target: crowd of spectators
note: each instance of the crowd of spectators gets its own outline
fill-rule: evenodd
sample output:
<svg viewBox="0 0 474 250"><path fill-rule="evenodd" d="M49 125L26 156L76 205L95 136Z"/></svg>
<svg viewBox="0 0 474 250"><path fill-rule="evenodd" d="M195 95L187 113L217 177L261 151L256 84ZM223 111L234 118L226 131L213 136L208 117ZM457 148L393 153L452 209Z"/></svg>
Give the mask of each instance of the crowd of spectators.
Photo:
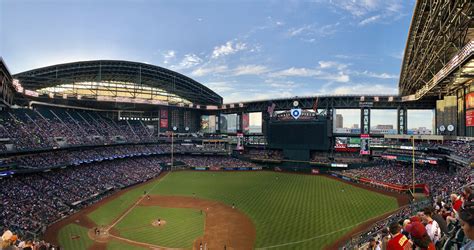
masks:
<svg viewBox="0 0 474 250"><path fill-rule="evenodd" d="M166 154L171 152L171 144L142 144L140 145L123 145L88 148L78 148L66 150L58 150L39 153L12 156L7 158L2 159L0 166L14 164L18 168L28 168L32 169L62 167L62 166L77 165L84 163L99 162L104 160L108 160L133 156ZM173 152L178 153L190 153L194 152L205 153L226 153L225 144L213 144L197 145L188 143L184 145L178 144L173 145Z"/></svg>
<svg viewBox="0 0 474 250"><path fill-rule="evenodd" d="M14 234L10 229L5 228L1 236L0 241L0 249L5 250L56 250L63 249L59 247L44 241L32 240L25 237L19 238L19 234Z"/></svg>
<svg viewBox="0 0 474 250"><path fill-rule="evenodd" d="M257 165L253 163L226 156L177 156L174 160L184 162L187 166L194 167L202 167L217 168L221 168L232 167L230 168L239 167L257 167Z"/></svg>
<svg viewBox="0 0 474 250"><path fill-rule="evenodd" d="M473 243L469 241L474 239L474 224L473 220L474 210L473 202L472 181L473 173L470 167L459 168L454 172L449 172L439 167L426 167L416 166L415 171L416 183L428 184L430 191L430 198L424 202L414 203L405 207L385 220L377 222L368 232L355 239L355 243L367 242L363 249L404 249L405 243L398 247L396 243L402 236L410 247L419 247L419 249L452 249L448 247L456 245L457 249L462 245L467 244L474 249ZM385 162L381 165L343 171L344 175L354 178L362 177L394 184L411 185L412 181L412 168L407 164ZM467 227L470 231L470 237L464 238L462 232L461 225L470 223L471 227L464 226L464 233L468 236ZM463 221L463 215L465 220L470 220L470 222ZM462 208L467 206L471 208Z"/></svg>
<svg viewBox="0 0 474 250"><path fill-rule="evenodd" d="M61 108L53 109L40 108L36 110L24 109L13 110L5 112L0 112L0 138L7 139L0 148L1 152L6 150L5 144L13 144L16 150L26 150L57 147L62 146L109 144L114 143L121 140L129 142L157 141L158 135L155 131L147 127L140 121L131 121L125 120L117 121L107 118L96 112L60 109Z"/></svg>
<svg viewBox="0 0 474 250"><path fill-rule="evenodd" d="M246 156L252 159L266 160L270 159L271 160L282 160L283 158L283 153L281 150L265 149L249 149L245 151L245 156Z"/></svg>
<svg viewBox="0 0 474 250"><path fill-rule="evenodd" d="M0 224L16 232L38 232L45 226L73 212L77 209L87 204L93 198L121 188L145 181L158 175L161 171L160 163L164 162L164 157L154 156L148 157L120 159L83 165L42 173L37 173L14 176L0 179Z"/></svg>
<svg viewBox="0 0 474 250"><path fill-rule="evenodd" d="M474 141L466 142L468 141L450 140L446 140L444 141L415 141L415 146L417 149L424 148L428 149L428 152L425 152L423 156L441 156L447 152L442 152L443 154L438 154L434 152L439 152L439 149L445 149L449 153L454 155L465 159L469 161L474 161L474 154L472 153L474 150ZM383 143L384 146L391 146L395 148L399 148L405 146L407 150L401 151L397 151L399 153L411 154L411 148L413 144L411 140L405 140L401 141L397 140L385 140ZM421 154L421 152L414 151L417 154Z"/></svg>
<svg viewBox="0 0 474 250"><path fill-rule="evenodd" d="M355 238L353 244L358 243L358 249L385 249L389 250L402 249L426 249L430 250L439 249L463 249L465 250L474 249L474 207L473 184L471 183L462 189L443 197L447 199L445 203L442 196L438 197L437 201L430 204L430 200L426 200L427 202L414 203L401 209L395 214L386 219L375 224L371 230ZM366 241L365 245L360 244Z"/></svg>
<svg viewBox="0 0 474 250"><path fill-rule="evenodd" d="M470 182L473 178L471 169L467 167L462 168L458 168L456 172L447 172L445 168L434 166L417 166L415 169L415 183L420 184L428 184L431 195L435 197L441 195L445 195L459 189L462 186ZM345 175L355 178L362 177L392 184L403 185L412 185L412 176L413 176L411 164L398 162L382 161L380 163L374 166L345 170L341 171Z"/></svg>
<svg viewBox="0 0 474 250"><path fill-rule="evenodd" d="M447 148L453 154L468 160L472 162L474 161L474 141L470 142L456 141L446 141L442 144L438 146L443 148Z"/></svg>

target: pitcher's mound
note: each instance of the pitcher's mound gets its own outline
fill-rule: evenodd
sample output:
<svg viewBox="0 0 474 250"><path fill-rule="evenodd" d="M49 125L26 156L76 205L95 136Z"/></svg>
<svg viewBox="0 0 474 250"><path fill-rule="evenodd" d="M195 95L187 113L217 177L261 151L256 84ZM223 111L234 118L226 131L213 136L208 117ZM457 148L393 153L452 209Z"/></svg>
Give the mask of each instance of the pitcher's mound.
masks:
<svg viewBox="0 0 474 250"><path fill-rule="evenodd" d="M88 234L89 238L93 240L101 243L105 243L109 241L110 237L110 236L109 232L104 228L106 227L97 227L89 229Z"/></svg>
<svg viewBox="0 0 474 250"><path fill-rule="evenodd" d="M160 220L156 220L152 221L152 226L157 227L161 227L165 225L166 225L166 221L161 219Z"/></svg>

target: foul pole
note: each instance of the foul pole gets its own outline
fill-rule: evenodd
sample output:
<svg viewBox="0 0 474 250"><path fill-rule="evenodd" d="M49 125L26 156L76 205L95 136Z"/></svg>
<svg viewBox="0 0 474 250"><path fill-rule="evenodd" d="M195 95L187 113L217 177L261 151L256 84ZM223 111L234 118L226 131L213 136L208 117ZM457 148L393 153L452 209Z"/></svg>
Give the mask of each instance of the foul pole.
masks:
<svg viewBox="0 0 474 250"><path fill-rule="evenodd" d="M415 195L415 139L413 135L412 138L412 174L413 190L413 195Z"/></svg>

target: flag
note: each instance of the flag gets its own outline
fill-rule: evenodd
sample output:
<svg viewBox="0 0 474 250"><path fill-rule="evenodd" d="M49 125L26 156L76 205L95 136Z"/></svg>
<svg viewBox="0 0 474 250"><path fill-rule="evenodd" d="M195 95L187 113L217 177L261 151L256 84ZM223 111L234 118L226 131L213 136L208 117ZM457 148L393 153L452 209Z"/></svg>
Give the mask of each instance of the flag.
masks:
<svg viewBox="0 0 474 250"><path fill-rule="evenodd" d="M318 113L318 109L317 111L318 105L318 98L317 96L313 105L313 110L317 113Z"/></svg>
<svg viewBox="0 0 474 250"><path fill-rule="evenodd" d="M274 110L276 106L275 102L274 104L273 102L271 106L268 106L267 111L270 117L274 116L273 115Z"/></svg>

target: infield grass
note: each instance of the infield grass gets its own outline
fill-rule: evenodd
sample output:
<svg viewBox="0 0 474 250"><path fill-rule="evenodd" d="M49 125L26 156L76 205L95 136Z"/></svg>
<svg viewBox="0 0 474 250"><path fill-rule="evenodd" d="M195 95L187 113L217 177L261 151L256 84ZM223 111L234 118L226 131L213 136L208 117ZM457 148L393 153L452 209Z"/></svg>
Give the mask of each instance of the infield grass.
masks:
<svg viewBox="0 0 474 250"><path fill-rule="evenodd" d="M166 208L155 206L147 207L137 206L114 227L119 232L121 237L140 242L161 246L176 248L191 248L194 240L198 237L203 235L204 229L204 221L205 215L199 212L200 210L184 208ZM158 218L167 222L162 226L152 226L152 222Z"/></svg>
<svg viewBox="0 0 474 250"><path fill-rule="evenodd" d="M88 234L88 229L73 223L72 223L60 229L59 234L59 242L61 246L65 249L77 250L84 249L88 249L94 242L88 237L87 232Z"/></svg>

